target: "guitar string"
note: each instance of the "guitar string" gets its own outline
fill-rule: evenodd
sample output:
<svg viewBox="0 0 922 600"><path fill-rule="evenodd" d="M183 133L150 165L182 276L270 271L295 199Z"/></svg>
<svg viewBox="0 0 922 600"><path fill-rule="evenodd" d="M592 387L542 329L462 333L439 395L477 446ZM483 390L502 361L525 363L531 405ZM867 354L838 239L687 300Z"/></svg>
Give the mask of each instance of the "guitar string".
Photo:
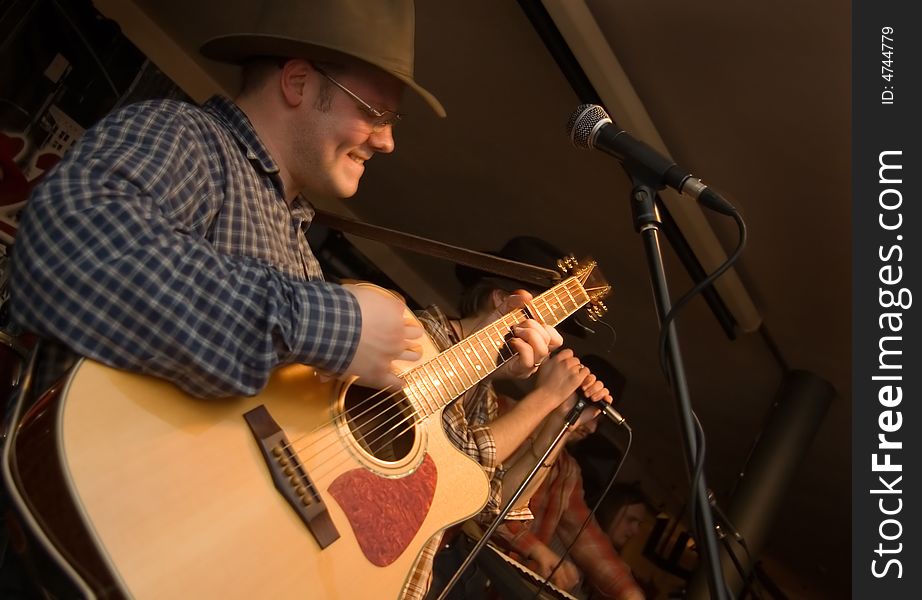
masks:
<svg viewBox="0 0 922 600"><path fill-rule="evenodd" d="M371 405L374 398L392 389L388 388L378 392L355 406L335 415L331 420L316 427L311 431L289 442L281 447L291 450L300 456L312 445L328 440L327 445L314 451L310 458L313 459L331 446L340 447L340 437L335 428L323 436L309 441L305 444L297 446L302 441L319 431L339 421L344 421L348 425L375 409L404 393L404 388L394 391ZM424 393L416 394L418 401L417 406L421 409L428 412L422 420L440 410L439 402L443 401L447 405L453 398L446 400L440 399L434 399L435 404L430 403L430 397L435 396L428 390ZM481 336L490 327L495 327L501 322L505 323L514 317L518 323L526 316L524 312L520 310L511 312L465 339L468 343L473 341L474 336ZM444 353L440 353L422 365L417 365L401 375L404 380L436 361ZM481 358L480 353L475 350L479 362L485 367L489 364ZM426 379L420 376L417 381L424 383ZM380 437L371 441L372 444L380 441ZM355 412L361 408L365 408L360 413ZM383 425L394 418L386 420ZM366 435L374 432L369 430ZM423 387L418 382L417 387ZM425 401L426 407L421 403ZM409 419L413 418L412 414Z"/></svg>
<svg viewBox="0 0 922 600"><path fill-rule="evenodd" d="M402 394L409 388L413 398L408 400L413 410L412 414L396 413L389 417L372 430L364 432L365 438L396 420L395 424L372 440L365 442L368 446L372 447L400 425L407 422L413 423L396 435L401 435L442 408L474 386L499 366L487 351L489 360L485 360L474 346L473 351L477 363L487 370L485 374L476 378L462 369L470 383L466 384L460 376L457 369L452 370L459 382L459 386L452 383L453 391L446 386L444 388L449 396L446 400L441 393L434 393L430 385L431 379L418 373L436 363L448 376L447 381L452 381L449 374L441 360L450 352L455 353L460 345L466 342L471 345L479 342L482 348L487 349L481 338L492 328L496 338L506 338L501 333L528 316L520 309L508 313L496 321L472 334L457 344L453 345L425 363L407 371L402 377L408 382L406 387L389 395L357 414L354 411L364 404L368 404L367 400L336 416L333 421L345 418L346 424L350 425L363 415ZM339 447L340 435L335 431L295 448L296 444L330 423L329 422L290 442L287 446L300 457L308 447L330 437L329 444L317 450L308 458L314 461L330 446ZM535 301L544 302L546 311L554 315L546 299L539 298ZM516 354L504 339L503 340L510 357ZM541 309L533 302L540 318L547 320L547 316L541 315ZM419 414L421 409L424 415L417 421L413 422L414 414ZM470 357L466 356L469 364L476 367ZM432 397L435 407L430 401ZM415 376L415 381L410 378Z"/></svg>
<svg viewBox="0 0 922 600"><path fill-rule="evenodd" d="M365 438L394 421L392 426L372 440L364 442L368 447L362 449L370 454L375 445L403 424L411 423L396 435L391 435L392 440L405 433L437 412L456 398L462 395L488 375L504 364L516 354L505 339L502 340L510 354L498 364L493 364L491 370L475 381L469 373L467 378L474 382L469 385L465 384L456 370L448 371L439 359L446 358L447 352L455 352L460 344L453 345L422 365L418 365L401 375L405 379L435 364L449 377L444 381L451 381L455 391L450 390L447 386L443 386L449 396L448 400L444 399L443 394L437 391L438 376L432 382L433 386L431 389L425 376L417 375L416 388L426 387L421 393L412 394L417 402L410 401L410 405L414 408L408 416L402 412L397 412L387 418L373 429L364 433ZM315 462L320 455L332 446L340 447L338 443L340 436L335 429L326 435L310 441L301 447L295 448L296 444L321 429L340 420L345 420L346 424L352 424L357 419L385 403L404 393L404 388L387 395L372 404L375 398L387 392L393 388L387 388L376 393L367 399L337 415L330 421L317 427L310 432L288 443L285 447L290 448L299 458ZM509 313L490 325L467 337L464 341L474 342L473 338L478 335L482 337L483 332L490 328L496 329L497 338L502 331L498 329L498 324L502 323L507 330L510 326L509 317L515 317L513 324L519 322L528 315L520 309ZM568 286L577 282L572 279L552 290L559 306L561 292L568 294L575 307L566 314L571 314L580 308L585 301L577 302ZM537 301L544 303L544 310L549 311L553 317L553 311L546 297L542 294L532 302L539 317L546 320L546 316L541 315L541 308L537 305ZM321 442L326 438L331 438L330 443L316 451L306 459L302 457L303 452L312 445ZM459 393L450 375L455 374L462 388ZM328 460L335 459L336 453L329 458L322 461L318 465L329 464ZM419 414L419 409L423 410L423 417L415 421L413 416ZM474 350L479 362L483 362L476 348ZM429 397L432 397L436 407L433 411ZM475 340L486 350L482 339ZM360 413L356 414L355 411L364 408ZM339 461L333 467L337 466L343 462ZM497 346L496 351L500 350L502 346ZM321 477L320 473L311 476ZM415 385L410 380L409 385Z"/></svg>
<svg viewBox="0 0 922 600"><path fill-rule="evenodd" d="M509 352L509 356L504 359L500 353L499 358L503 359L496 364L493 364L489 372L482 376L478 381L463 388L461 392L449 392L454 394L448 402L443 406L439 407L433 412L425 416L418 421L412 423L412 418L400 420L388 430L368 444L370 445L384 438L384 437L402 424L407 422L411 422L410 425L391 437L391 442L395 438L405 433L440 410L465 393L469 389L473 387L491 373L496 370L518 354L510 347L503 336L503 342L506 343L506 347ZM588 293L587 296L587 300L580 300L578 301L570 294L571 299L574 303L574 307L565 309L566 315L563 317L568 316L583 306L588 300ZM458 347L458 343L441 353L433 359L425 364L428 365L438 361L438 359ZM444 365L440 365L440 368L447 373L446 374L450 378L452 374L457 375L457 373L452 373L447 370ZM382 426L393 419L392 417L386 420ZM496 322L490 326L498 328ZM546 318L539 314L538 316L546 321ZM536 312L540 312L539 308L535 305ZM548 309L547 304L545 300L545 308ZM343 462L341 461L334 466L337 466ZM552 311L551 316L556 317ZM509 323L503 323L508 327ZM559 323L562 319L562 318L558 318ZM310 458L314 458L318 455L315 455ZM472 334L471 338L476 334ZM459 375L458 379L461 379ZM461 383L464 385L462 380ZM447 386L445 388L447 391ZM380 426L376 428L377 430Z"/></svg>
<svg viewBox="0 0 922 600"><path fill-rule="evenodd" d="M374 447L377 442L385 439L389 444L431 417L440 413L443 406L425 414L420 418L416 418L412 415L404 415L403 419L398 419L390 428L381 433L374 440L368 441L359 450L375 457ZM321 451L313 454L308 459L318 464L312 469L312 475L318 479L325 477L337 469L350 458L349 452L338 448L331 456L320 459ZM500 360L489 370L488 374L496 370L517 355L504 341L511 354L507 357L499 356ZM390 418L376 428L378 429L394 419ZM461 392L458 396L447 402L446 406L465 392Z"/></svg>
<svg viewBox="0 0 922 600"><path fill-rule="evenodd" d="M439 406L437 401L437 408L417 421L413 421L412 415L403 415L404 419L400 419L401 414L396 414L386 419L371 431L367 432L367 435L393 422L393 425L373 440L365 443L367 447L361 450L369 454L374 455L374 444L390 435L390 442L405 433L440 410L443 406ZM557 308L564 308L565 313L564 318L577 310L588 301L588 296L582 288L577 285L578 290L583 291L587 299L577 301L570 290L562 286L555 291L557 302L552 305L548 303L546 298L536 298L545 304L545 310L549 312L551 317L557 317L554 313ZM316 477L323 477L344 462L349 458L349 454L344 454L344 458L335 463L328 462L337 457L335 452L329 459L325 459L317 464L318 469L324 465L332 467L326 471L318 471L315 469ZM447 404L459 397L478 382L487 376L485 375L470 385L464 383L458 375L458 379L462 385L462 389L459 393L456 386L454 392L450 391L446 385L444 389L449 393L449 400L440 399L446 407ZM437 361L448 353L457 349L458 343L441 353L436 357L420 367L428 366L434 363L438 363L440 368L451 378L451 375L444 365ZM497 369L517 354L506 342L506 347L510 354L497 364L493 362L487 375ZM574 305L566 309L560 301L560 291L561 288L567 293ZM497 338L501 332L498 326L499 320L477 332L482 334L488 327L492 327L496 330ZM533 303L533 305L539 317L546 321L547 317L541 315L541 308ZM316 460L326 448L324 448L309 457L310 460ZM520 321L519 316L514 312L505 315L508 317L513 316L517 317L511 321L515 323ZM394 431L406 423L410 424L394 434ZM509 322L502 323L508 328L510 324ZM465 339L469 339L478 334L473 334ZM300 454L301 450L296 450L300 459ZM522 313L521 317L528 316ZM425 377L421 380L426 383ZM431 389L426 391L431 394ZM563 319L558 318L557 322ZM481 341L481 345L486 348ZM497 346L498 351L501 346ZM327 444L328 448L332 444ZM501 353L498 357L502 358ZM509 321L504 318L503 321ZM338 435L335 440L338 441ZM437 394L441 397L441 393Z"/></svg>
<svg viewBox="0 0 922 600"><path fill-rule="evenodd" d="M423 400L428 406L422 406L422 404L416 404L421 408L428 409L428 413L417 421L413 421L413 415L405 416L403 420L399 420L386 431L377 438L366 443L371 447L386 435L391 432L404 423L412 423L397 435L401 435L436 412L445 406L439 406L440 401L446 405L459 396L466 392L466 388L459 392L455 391L453 396L446 386L449 395L447 400L443 398L441 393L434 394L432 388L429 388L426 378L423 376L418 379L427 388L422 395L417 394L417 398ZM508 329L510 317L514 318L513 323L519 322L527 316L522 309L509 313L497 321L465 339L472 342L471 338L479 334L481 338L484 331L491 327L495 329L498 337L501 332L497 326L501 321ZM568 315L575 311L586 301L578 302L574 300L572 292L566 288L576 281L574 280L568 280L565 285L562 285L555 289L553 295L556 296L557 302L554 306L561 306L560 302L561 290L567 294L574 303L574 307L568 310ZM445 370L445 366L437 361L444 357L448 352L456 350L458 345L454 345L423 365L419 365L405 374L405 377L413 374L434 363L438 364L442 370ZM320 456L324 451L335 444L339 448L339 441L340 437L335 430L324 436L332 438L330 443L326 446L314 452L311 456L304 460L311 460L316 462L316 458ZM553 312L545 294L541 295L532 303L539 317L545 319L548 317L542 317L540 307L535 303L538 301L543 302L545 311L549 311L553 317ZM321 437L299 448L293 449L300 459L304 450L311 445L324 439ZM386 402L396 397L402 393L402 389L385 397L374 405L379 406L384 402ZM387 419L374 430L376 430L387 425L401 415L397 414ZM365 401L345 412L346 415L350 415L363 404L369 403ZM428 398L425 396L439 396L434 399L436 408L433 410ZM292 447L296 443L302 440L310 435L310 433L288 444L287 447ZM344 418L342 413L334 417L333 421L327 423L327 425L332 422ZM493 363L491 372L506 362L508 358L498 365ZM510 358L516 354L509 346L507 342L506 348L509 350ZM486 350L486 345L484 345L482 339L475 340ZM320 462L318 466L328 463L330 459L326 459ZM479 353L475 350L479 362L482 362ZM312 434L326 425L323 425L313 430ZM363 414L375 407L373 406L360 413ZM469 386L465 386L469 389L478 382L475 382ZM347 425L351 420L346 416ZM366 433L366 436L374 432L373 430ZM417 383L417 388L423 387ZM342 463L340 460L335 466ZM473 381L473 377L467 377ZM335 458L335 454L329 458ZM352 421L356 420L354 415ZM581 288L578 284L576 288ZM374 396L380 395L380 392ZM497 346L497 350L501 347ZM321 475L314 475L319 477ZM487 375L484 375L481 379Z"/></svg>
<svg viewBox="0 0 922 600"><path fill-rule="evenodd" d="M464 393L486 375L479 377L476 381L469 374L467 378L473 383L465 383L457 369L452 369L446 368L443 359L447 359L449 351L455 354L455 360L457 361L456 351L458 353L460 344L456 344L441 353L423 365L419 365L415 368L407 372L405 376L412 375L427 368L434 364L445 373L446 378L445 381L451 383L451 390L447 384L444 388L449 397L444 398L438 387L440 382L438 375L435 379L422 376L417 376L417 382L409 381L410 386L415 385L418 389L425 388L422 394L418 393L414 395L417 400L425 401L426 407L417 402L417 406L424 411L428 410L428 414L424 414L422 419L416 422L421 422L433 414ZM366 445L373 449L374 444L380 441L387 435L391 433L404 422L412 421L413 415L407 415L401 412L395 412L371 430L362 433L365 438L391 423L395 423L388 429L382 433L376 438L366 442ZM515 311L504 316L504 318L482 329L479 333L482 339L482 333L491 327L494 328L496 337L501 337L502 332L497 325L501 322L507 329L510 324L510 317L512 317L512 323L520 322L522 318L528 316L521 311ZM360 416L401 394L404 390L402 389L387 396L377 403L357 415L353 412L368 402L366 401L356 406L346 410L346 415L350 415L353 418L346 417L345 422L349 424ZM541 297L534 299L545 304L545 311L548 311L553 316L553 307L562 307L560 300L560 287L555 292L557 303L553 305L548 304L546 297ZM573 298L573 294L566 287L561 286L574 303L574 307L567 309L567 314L571 314L587 301L585 299L578 302ZM484 363L475 347L476 356L483 366L490 368L489 373L499 367L493 359L488 363ZM318 438L301 447L294 450L300 455L307 447L323 440L323 438ZM327 446L328 447L339 441L340 436L335 431L331 432L332 440ZM480 339L475 341L477 341L490 357L492 353ZM541 309L538 305L533 303L534 307L540 318L543 318L546 322L547 318L540 315ZM327 448L320 448L309 458L314 459ZM507 349L510 357L515 355L515 352L506 344ZM428 397L434 398L436 408L433 410ZM308 436L303 436L288 445L292 446L297 442ZM410 429L408 427L396 435L401 435ZM344 416L340 413L334 420L340 419ZM465 339L469 341L477 333ZM502 346L497 346L494 350L499 351ZM473 366L473 363L466 357L469 363ZM466 369L459 371L466 374ZM507 359L500 363L500 365L505 363ZM415 426L415 421L410 427ZM430 380L433 384L430 388ZM456 378L452 380L452 375ZM400 419L401 416L405 418Z"/></svg>
<svg viewBox="0 0 922 600"><path fill-rule="evenodd" d="M444 385L445 394L441 393L432 381L424 375L419 375L416 382L409 382L410 390L414 385L419 391L411 394L416 400L407 398L413 409L410 414L402 413L393 414L371 430L363 433L365 438L378 431L377 437L364 442L365 447L360 449L374 455L373 449L377 443L388 438L392 441L438 412L517 354L508 343L503 332L511 329L511 325L521 322L527 315L521 309L506 314L502 318L470 335L461 342L480 343L484 350L488 349L481 338L492 329L496 338L500 337L508 352L508 357L503 358L501 351L502 345L495 347L502 361L497 363L496 359L485 361L478 350L474 350L478 361L487 372L477 380L469 376L472 382L469 386L461 382L461 389L454 385L453 391ZM317 463L317 469L328 464L334 469L344 462L329 463L342 450L339 442L340 436L332 432L332 442L314 452L305 459ZM426 363L408 371L404 377L409 377L417 371L421 371L437 362L444 372L445 368L438 360L456 348L456 344L437 355ZM334 447L336 451L333 455L318 462L319 456L330 447ZM292 449L300 458L312 442L299 448ZM404 393L405 388L387 397L385 401ZM410 424L395 434L394 431L408 423ZM427 396L434 399L434 409ZM389 425L391 426L381 433L380 429ZM346 409L345 414L350 415L351 411ZM346 423L351 422L347 416ZM356 430L350 429L354 435ZM329 470L320 473L326 474Z"/></svg>
<svg viewBox="0 0 922 600"><path fill-rule="evenodd" d="M500 335L501 333L497 326L501 323L508 329L511 320L512 324L520 322L528 316L522 309L518 309L505 315L496 321L472 334L457 344L450 347L422 365L418 365L400 376L406 378L406 377L424 369L446 355L448 352L456 350L458 346L466 341L471 343L478 342L487 354L488 356L492 353L482 341L483 333L490 327L497 328L496 332L496 337L505 337ZM480 376L476 381L469 375L468 377L472 382L469 386L461 382L464 386L460 392L455 392L446 400L441 398L442 394L438 393L439 398L435 398L435 409L432 409L432 405L429 400L429 397L435 397L431 389L427 389L423 394L418 395L418 399L426 403L425 407L420 404L421 408L430 410L426 418L440 409L465 392L487 375ZM533 300L533 305L540 318L547 320L547 316L541 315L541 309L534 303L537 301L543 302L545 311L549 312L553 318L553 306L561 306L559 297L560 293L559 288L565 288L563 284L552 290L557 298L557 303L553 305L549 304L544 294ZM397 395L404 391L402 389L390 395L358 414L354 414L354 410L358 409L362 404L366 404L367 400L350 409L345 412L353 416L352 421L373 409L379 407L382 403L392 399ZM333 420L316 428L313 431L290 442L289 447L302 440L313 433L335 421L343 418L343 413L335 416ZM492 369L496 368L495 361L484 362L482 359L479 351L474 348L474 352L478 360L484 367L488 367ZM308 446L321 440L323 438L319 438L294 450L299 453L303 452ZM428 386L428 380L424 377L419 377L417 387ZM569 314L578 310L579 306L574 307L576 308L569 309ZM333 444L339 440L339 435L334 435ZM512 356L515 354L507 343L507 348ZM569 280L564 284L571 285L575 281ZM571 299L573 297L569 290L566 290ZM445 367L439 362L440 367L444 371ZM380 437L372 441L372 443L379 441ZM316 452L315 456L319 454L323 449ZM349 423L350 419L346 417L346 422ZM439 402L445 403L440 407ZM473 365L468 357L468 362ZM424 386L419 386L420 382Z"/></svg>
<svg viewBox="0 0 922 600"><path fill-rule="evenodd" d="M374 409L379 407L386 401L391 399L397 394L403 391L404 387L391 395L369 406L359 413L354 412L364 405L368 404L371 399L379 394L376 394L354 406L342 413L335 415L333 420L321 426L324 427L334 421L342 419L345 414L351 416L353 421ZM417 365L399 376L404 379L405 383L414 383L411 381L407 382L407 378L435 362L444 354L440 353L422 365ZM501 319L485 327L477 332L483 338L482 334L488 327L495 327L501 321L506 322L512 317L518 319L514 322L520 322L526 315L519 310L519 314L512 312L506 315ZM425 396L420 396L421 400L425 401L427 406L420 404L420 408L425 410L427 409L432 413L440 408L437 401L434 409L428 398L431 394ZM483 363L483 367L487 365L477 352L478 362ZM307 445L297 449L299 452L306 449ZM291 441L292 445L304 437ZM425 379L420 377L419 382L425 382ZM467 341L471 341L472 336ZM315 441L310 443L316 443L316 439Z"/></svg>

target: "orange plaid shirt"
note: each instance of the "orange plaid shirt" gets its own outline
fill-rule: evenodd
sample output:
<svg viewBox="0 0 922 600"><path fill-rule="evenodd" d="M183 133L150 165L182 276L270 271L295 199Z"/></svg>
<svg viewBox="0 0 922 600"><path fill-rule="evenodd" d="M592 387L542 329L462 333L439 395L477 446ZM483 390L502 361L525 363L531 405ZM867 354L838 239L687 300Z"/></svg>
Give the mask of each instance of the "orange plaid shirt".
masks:
<svg viewBox="0 0 922 600"><path fill-rule="evenodd" d="M524 557L528 557L533 547L539 542L551 547L556 536L565 548L569 546L590 512L585 501L580 467L576 460L564 449L560 453L543 483L532 496L529 505L535 517L531 522L506 522L498 528L497 535L512 551ZM620 599L630 592L641 593L629 567L614 549L609 539L593 515L570 551L570 558L585 576L600 598Z"/></svg>

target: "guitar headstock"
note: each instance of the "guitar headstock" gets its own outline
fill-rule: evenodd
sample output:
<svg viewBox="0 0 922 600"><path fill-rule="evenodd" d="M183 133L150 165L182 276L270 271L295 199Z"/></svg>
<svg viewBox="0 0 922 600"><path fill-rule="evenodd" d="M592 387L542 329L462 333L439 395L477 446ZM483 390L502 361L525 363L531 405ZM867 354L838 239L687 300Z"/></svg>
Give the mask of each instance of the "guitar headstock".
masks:
<svg viewBox="0 0 922 600"><path fill-rule="evenodd" d="M594 259L588 257L578 261L574 256L570 255L557 260L557 266L565 275L577 278L589 297L589 303L587 307L587 313L593 321L599 320L608 309L602 301L611 292L611 287L605 279L604 275L598 267Z"/></svg>

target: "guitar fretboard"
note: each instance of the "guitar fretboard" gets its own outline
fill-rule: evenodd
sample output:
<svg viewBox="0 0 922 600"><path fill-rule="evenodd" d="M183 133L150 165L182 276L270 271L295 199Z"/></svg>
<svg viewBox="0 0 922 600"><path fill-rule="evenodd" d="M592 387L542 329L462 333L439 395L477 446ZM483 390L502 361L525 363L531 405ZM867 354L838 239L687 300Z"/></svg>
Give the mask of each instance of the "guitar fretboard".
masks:
<svg viewBox="0 0 922 600"><path fill-rule="evenodd" d="M529 317L523 308L508 313L496 321L479 330L427 362L406 373L403 378L406 383L405 392L422 418L430 416L467 391L513 356L514 352L506 341L513 335L511 328ZM547 325L554 326L589 302L589 296L576 277L571 277L531 300L529 307L535 319Z"/></svg>

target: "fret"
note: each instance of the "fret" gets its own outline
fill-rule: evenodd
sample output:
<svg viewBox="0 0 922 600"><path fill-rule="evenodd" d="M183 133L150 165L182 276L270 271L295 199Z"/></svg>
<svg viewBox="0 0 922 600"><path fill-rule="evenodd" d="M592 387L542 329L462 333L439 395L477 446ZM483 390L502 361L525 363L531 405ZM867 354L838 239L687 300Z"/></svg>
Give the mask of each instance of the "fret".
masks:
<svg viewBox="0 0 922 600"><path fill-rule="evenodd" d="M451 367L449 362L449 368L446 369L442 361L445 356L445 352L435 357L435 362L439 365L446 376L445 381L450 382L453 389L453 399L457 397L464 392L464 387L460 388L460 392L456 382L457 376L456 372Z"/></svg>
<svg viewBox="0 0 922 600"><path fill-rule="evenodd" d="M559 299L561 303L565 305L567 301L567 298L569 298L570 302L574 302L574 298L570 291L569 281L567 285L561 286L561 288L556 291L557 298Z"/></svg>
<svg viewBox="0 0 922 600"><path fill-rule="evenodd" d="M567 286L564 286L564 291L567 291L566 292L574 306L579 306L579 304L573 295L570 291Z"/></svg>
<svg viewBox="0 0 922 600"><path fill-rule="evenodd" d="M477 362L475 366L475 370L479 377L484 377L489 373L490 369L489 363L485 362L480 352L472 343L470 347ZM479 338L477 338L471 342L476 341L486 350Z"/></svg>
<svg viewBox="0 0 922 600"><path fill-rule="evenodd" d="M471 379L478 381L482 378L480 377L473 377L473 375L476 375L479 370L470 359L470 354L473 350L469 346L471 345L468 340L465 345L467 349L462 349L462 354L470 365L473 371Z"/></svg>
<svg viewBox="0 0 922 600"><path fill-rule="evenodd" d="M511 329L511 326L506 323L505 319L501 319L501 323L494 323L488 327L492 328L493 332L491 340L499 359L505 360L503 353L504 345L507 350L511 350L506 340L507 330L510 335L514 335Z"/></svg>
<svg viewBox="0 0 922 600"><path fill-rule="evenodd" d="M581 307L589 302L589 298L581 288L576 290L578 295L575 302L577 308L573 309L574 313L579 307Z"/></svg>
<svg viewBox="0 0 922 600"><path fill-rule="evenodd" d="M544 302L544 309L550 313L555 321L560 322L560 314L557 312L560 307L560 300L558 300L556 292L542 296L541 301Z"/></svg>
<svg viewBox="0 0 922 600"><path fill-rule="evenodd" d="M556 308L559 304L556 288L548 291L539 298L544 303L545 309L550 315L550 318L546 318L547 324L555 326L562 320L560 315ZM552 300L557 299L556 302Z"/></svg>
<svg viewBox="0 0 922 600"><path fill-rule="evenodd" d="M533 319L543 324L543 320L538 308L535 304L536 300L540 299L540 295L527 302L525 308L521 311L522 313L521 318L515 320L513 324L518 323L526 319ZM513 315L517 316L514 310L513 312L507 313L507 316Z"/></svg>
<svg viewBox="0 0 922 600"><path fill-rule="evenodd" d="M514 333L510 325L503 320L502 324L505 328L501 329L495 324L491 326L496 330L496 334L494 340L497 349L498 357L504 362L511 359L516 353L508 343L506 335L506 330L514 337ZM503 354L503 346L508 354L507 356Z"/></svg>
<svg viewBox="0 0 922 600"><path fill-rule="evenodd" d="M420 379L417 368L404 375L404 380L410 384L412 393L418 407L426 416L434 414L434 411L428 399L428 394L421 390ZM425 402L425 406L421 405Z"/></svg>
<svg viewBox="0 0 922 600"><path fill-rule="evenodd" d="M573 311L566 306L565 303L561 302L559 296L557 299L555 314L558 324L570 315L569 314Z"/></svg>
<svg viewBox="0 0 922 600"><path fill-rule="evenodd" d="M498 364L512 358L516 353L510 343L509 333L514 337L513 326L529 317L547 325L556 326L590 300L578 279L571 277L533 299L528 304L528 310L517 309L505 315L442 352L425 364L418 366L403 376L407 386L407 394L412 396L412 403L423 413L433 414L482 380L497 368Z"/></svg>
<svg viewBox="0 0 922 600"><path fill-rule="evenodd" d="M478 361L483 365L486 372L482 375L485 376L490 372L491 372L495 365L495 359L491 353L492 352L484 343L482 338L484 337L484 330L482 330L473 335L484 350L488 358L492 358L492 363L489 364L485 363L479 352L475 348L475 353L478 357Z"/></svg>
<svg viewBox="0 0 922 600"><path fill-rule="evenodd" d="M428 364L420 366L420 374L419 378L426 390L426 393L428 397L435 401L436 408L431 414L435 413L441 405L439 400L436 396L436 391L435 387L431 385L430 377L428 373ZM441 397L441 394L437 395Z"/></svg>
<svg viewBox="0 0 922 600"><path fill-rule="evenodd" d="M585 289L580 283L575 286L575 290L580 299L581 300L577 300L578 304L581 305L588 302L589 300L588 294ZM582 298L585 297L585 299Z"/></svg>
<svg viewBox="0 0 922 600"><path fill-rule="evenodd" d="M473 379L471 374L467 372L467 369L457 355L460 352L463 357L465 353L460 349L460 345L452 346L452 347L447 351L452 353L452 359L456 364L455 371L462 374L467 377L468 381L466 383L461 377L461 382L465 387L465 391L476 385L477 381Z"/></svg>
<svg viewBox="0 0 922 600"><path fill-rule="evenodd" d="M502 346L504 342L503 337L504 337L503 330L499 329L499 323L494 323L484 327L484 332L487 333L487 337L491 350L494 361L498 358L502 358ZM505 322L501 323L505 326Z"/></svg>
<svg viewBox="0 0 922 600"><path fill-rule="evenodd" d="M532 304L535 308L536 312L541 312L541 309L535 304L538 300L544 304L544 311L546 312L550 311L550 314L553 318L554 314L553 311L550 310L546 296L549 295L546 293L534 299ZM544 324L553 325L544 314L539 314L540 318L539 320Z"/></svg>
<svg viewBox="0 0 922 600"><path fill-rule="evenodd" d="M440 404L433 388L430 383L426 366L417 373L417 377L422 386L424 394L424 397L429 408L429 414L435 414L440 407Z"/></svg>
<svg viewBox="0 0 922 600"><path fill-rule="evenodd" d="M454 398L445 383L436 370L432 365L434 361L430 361L429 365L427 365L427 369L431 375L430 382L437 391L439 398L439 406L443 407L452 401Z"/></svg>

